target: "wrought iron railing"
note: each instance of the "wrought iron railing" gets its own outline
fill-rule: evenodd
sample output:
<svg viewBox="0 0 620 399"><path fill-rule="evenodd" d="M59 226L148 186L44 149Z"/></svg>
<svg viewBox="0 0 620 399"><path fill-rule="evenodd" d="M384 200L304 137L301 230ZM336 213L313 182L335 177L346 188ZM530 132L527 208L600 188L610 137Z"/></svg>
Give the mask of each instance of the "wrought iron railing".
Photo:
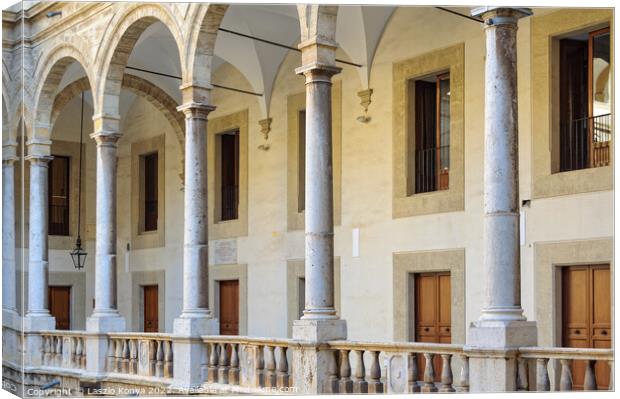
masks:
<svg viewBox="0 0 620 399"><path fill-rule="evenodd" d="M448 189L449 185L449 151L450 145L417 150L415 154L415 193L422 193Z"/></svg>
<svg viewBox="0 0 620 399"><path fill-rule="evenodd" d="M50 235L69 236L69 210L68 206L63 204L64 205L49 205L49 230L48 234Z"/></svg>
<svg viewBox="0 0 620 399"><path fill-rule="evenodd" d="M610 144L612 133L612 119L611 114L605 114L596 116L577 119L571 121L568 131L563 133L564 135L561 139L560 171L567 171L583 169L593 167L607 166L610 162Z"/></svg>

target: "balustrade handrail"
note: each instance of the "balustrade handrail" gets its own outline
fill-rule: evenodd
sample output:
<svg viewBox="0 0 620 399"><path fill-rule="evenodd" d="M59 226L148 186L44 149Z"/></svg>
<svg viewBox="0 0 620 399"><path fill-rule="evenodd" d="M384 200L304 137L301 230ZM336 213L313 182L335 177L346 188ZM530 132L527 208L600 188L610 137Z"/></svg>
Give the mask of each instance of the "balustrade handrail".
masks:
<svg viewBox="0 0 620 399"><path fill-rule="evenodd" d="M156 340L170 341L174 339L174 335L166 333L140 332L115 332L113 333L107 333L107 336L112 339L131 339L133 340L138 339L153 340L158 341Z"/></svg>
<svg viewBox="0 0 620 399"><path fill-rule="evenodd" d="M278 347L299 347L304 346L304 341L284 338L251 337L247 336L227 335L208 335L200 337L204 343L228 343L248 345L258 345Z"/></svg>
<svg viewBox="0 0 620 399"><path fill-rule="evenodd" d="M357 341L337 340L335 341L329 341L328 344L331 349L342 350L359 350L393 352L410 352L421 353L444 354L462 354L464 345L458 344L425 343L417 342L377 342Z"/></svg>
<svg viewBox="0 0 620 399"><path fill-rule="evenodd" d="M613 349L589 348L574 348L552 347L522 347L518 349L519 357L530 359L546 358L551 359L578 360L613 360Z"/></svg>
<svg viewBox="0 0 620 399"><path fill-rule="evenodd" d="M87 331L81 330L38 330L31 333L43 336L60 336L79 337L83 337L89 334ZM27 333L29 332L24 332Z"/></svg>

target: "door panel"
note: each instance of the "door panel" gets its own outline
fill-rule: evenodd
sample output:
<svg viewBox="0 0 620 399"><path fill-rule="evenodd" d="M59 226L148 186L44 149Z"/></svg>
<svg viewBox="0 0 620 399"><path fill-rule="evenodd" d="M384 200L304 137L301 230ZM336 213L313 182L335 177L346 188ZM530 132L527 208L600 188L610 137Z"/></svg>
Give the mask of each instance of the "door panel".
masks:
<svg viewBox="0 0 620 399"><path fill-rule="evenodd" d="M71 287L53 286L49 286L48 296L49 300L49 307L51 315L56 318L56 329L61 330L70 330L70 311L71 291Z"/></svg>
<svg viewBox="0 0 620 399"><path fill-rule="evenodd" d="M158 285L152 285L143 287L144 297L144 332L158 332L158 328L159 324L158 319Z"/></svg>
<svg viewBox="0 0 620 399"><path fill-rule="evenodd" d="M451 285L449 272L438 272L436 273L422 273L414 275L415 311L414 317L415 323L415 342L442 343L451 343ZM441 356L435 356L433 361L435 377L435 381L439 382L441 374ZM419 374L418 379L423 380L425 365L425 360L422 354L417 356Z"/></svg>
<svg viewBox="0 0 620 399"><path fill-rule="evenodd" d="M238 280L231 280L229 281L219 281L220 294L219 297L220 313L220 335L239 335L239 284Z"/></svg>
<svg viewBox="0 0 620 399"><path fill-rule="evenodd" d="M578 348L611 348L611 304L610 281L610 270L608 265L586 265L562 268L562 332L563 346ZM607 362L596 362L595 367L595 375L598 389L607 389L609 382L609 366ZM574 390L582 390L586 365L584 361L573 361L571 366Z"/></svg>

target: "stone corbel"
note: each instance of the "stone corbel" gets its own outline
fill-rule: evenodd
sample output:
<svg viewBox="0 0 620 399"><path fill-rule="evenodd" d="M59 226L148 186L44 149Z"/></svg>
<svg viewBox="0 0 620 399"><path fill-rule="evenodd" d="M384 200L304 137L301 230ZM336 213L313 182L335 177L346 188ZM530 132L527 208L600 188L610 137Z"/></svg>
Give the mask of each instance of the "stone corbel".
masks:
<svg viewBox="0 0 620 399"><path fill-rule="evenodd" d="M360 104L364 110L364 114L358 117L357 120L362 123L367 123L372 119L368 114L368 108L371 103L371 97L374 89L370 89L363 90L357 93L360 98Z"/></svg>
<svg viewBox="0 0 620 399"><path fill-rule="evenodd" d="M269 133L271 129L271 126L272 118L267 118L262 120L261 121L260 119L259 124L261 128L261 132L263 135L264 140L267 141L269 137ZM258 149L266 151L269 150L270 146L269 143L265 143L258 146Z"/></svg>

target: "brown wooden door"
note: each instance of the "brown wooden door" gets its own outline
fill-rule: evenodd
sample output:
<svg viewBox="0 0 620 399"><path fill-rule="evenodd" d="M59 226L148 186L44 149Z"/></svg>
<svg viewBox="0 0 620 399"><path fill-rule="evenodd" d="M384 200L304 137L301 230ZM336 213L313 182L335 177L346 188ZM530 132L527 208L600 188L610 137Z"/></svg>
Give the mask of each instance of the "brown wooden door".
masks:
<svg viewBox="0 0 620 399"><path fill-rule="evenodd" d="M220 281L219 284L220 328L220 335L239 335L239 284L238 280L230 280L228 281Z"/></svg>
<svg viewBox="0 0 620 399"><path fill-rule="evenodd" d="M158 332L158 286L156 285L143 286L144 298L143 302L144 306L144 332Z"/></svg>
<svg viewBox="0 0 620 399"><path fill-rule="evenodd" d="M49 300L49 307L51 315L56 318L56 329L61 330L70 330L70 311L71 291L71 287L61 286L49 286L48 296Z"/></svg>
<svg viewBox="0 0 620 399"><path fill-rule="evenodd" d="M562 274L562 334L563 346L579 348L610 348L612 332L611 327L611 313L610 270L608 265L583 265L585 266L564 267ZM610 370L607 362L596 362L595 367L597 389L608 389ZM583 385L586 365L584 361L573 361L572 365L573 389L582 389Z"/></svg>
<svg viewBox="0 0 620 399"><path fill-rule="evenodd" d="M441 343L451 343L451 293L450 272L436 272L434 273L422 273L414 275L415 285L414 291L415 311L415 342ZM440 356L435 356L433 364L434 368L436 381L440 381L441 369L441 360ZM418 361L419 379L422 380L424 375L425 363L423 355L418 355Z"/></svg>

